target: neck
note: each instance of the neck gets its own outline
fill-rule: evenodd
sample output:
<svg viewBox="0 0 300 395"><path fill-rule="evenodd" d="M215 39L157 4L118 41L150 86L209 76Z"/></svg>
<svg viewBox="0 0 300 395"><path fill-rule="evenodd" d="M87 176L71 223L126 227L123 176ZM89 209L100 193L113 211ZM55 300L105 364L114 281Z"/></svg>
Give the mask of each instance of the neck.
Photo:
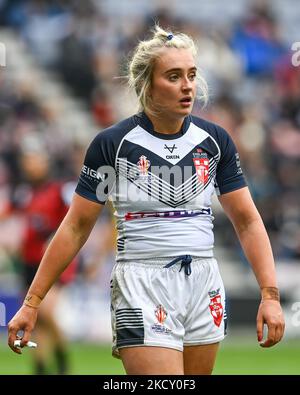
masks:
<svg viewBox="0 0 300 395"><path fill-rule="evenodd" d="M43 178L41 179L31 180L30 185L31 183L32 188L38 188L48 183L48 179L47 178Z"/></svg>
<svg viewBox="0 0 300 395"><path fill-rule="evenodd" d="M184 117L176 118L168 117L168 116L164 114L163 116L156 116L152 115L147 112L145 112L148 118L149 118L153 125L154 130L159 133L166 134L174 134L180 131L181 128L184 120Z"/></svg>

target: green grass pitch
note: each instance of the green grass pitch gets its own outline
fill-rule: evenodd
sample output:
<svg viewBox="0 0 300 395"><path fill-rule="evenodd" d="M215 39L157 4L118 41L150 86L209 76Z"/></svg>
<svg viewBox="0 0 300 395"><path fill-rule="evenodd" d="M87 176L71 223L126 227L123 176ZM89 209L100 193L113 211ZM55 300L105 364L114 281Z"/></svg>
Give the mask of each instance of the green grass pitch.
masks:
<svg viewBox="0 0 300 395"><path fill-rule="evenodd" d="M283 375L287 374L300 375L300 340L294 340L287 340L270 349L261 349L254 341L240 341L234 342L225 340L221 345L214 371L214 374L226 375L229 374L244 374L248 375L257 374ZM98 374L102 375L109 374L116 374L120 375L125 374L121 362L111 356L111 349L109 345L88 344L78 343L72 343L69 356L70 360L71 368L70 374ZM0 348L0 375L5 374L31 374L31 359L30 355L34 350L25 349L22 356L12 353L5 344L6 339L1 337Z"/></svg>

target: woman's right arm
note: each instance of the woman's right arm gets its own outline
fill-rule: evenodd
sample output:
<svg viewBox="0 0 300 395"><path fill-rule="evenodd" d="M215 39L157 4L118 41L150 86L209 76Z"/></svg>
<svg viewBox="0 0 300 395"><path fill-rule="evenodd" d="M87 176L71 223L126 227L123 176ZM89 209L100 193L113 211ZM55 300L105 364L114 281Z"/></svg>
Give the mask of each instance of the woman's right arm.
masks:
<svg viewBox="0 0 300 395"><path fill-rule="evenodd" d="M51 287L82 247L88 238L101 211L104 206L86 199L75 193L69 210L50 243L42 259L37 272L29 289L26 297L27 301L20 309L13 318L8 325L8 344L13 351L20 354L22 352L18 348L14 347L14 342L17 338L18 331L23 330L24 332L21 343L21 347L25 345L29 340L36 321L39 301L43 299Z"/></svg>

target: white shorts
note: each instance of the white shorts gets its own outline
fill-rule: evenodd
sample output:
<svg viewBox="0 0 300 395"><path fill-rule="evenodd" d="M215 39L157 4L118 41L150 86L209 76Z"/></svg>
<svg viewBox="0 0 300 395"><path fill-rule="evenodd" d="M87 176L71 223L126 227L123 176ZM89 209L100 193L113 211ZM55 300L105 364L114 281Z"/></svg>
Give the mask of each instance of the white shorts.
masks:
<svg viewBox="0 0 300 395"><path fill-rule="evenodd" d="M193 257L191 264L191 274L187 275L184 270L180 270L180 262L168 268L163 267L175 258L148 259L137 261L119 262L114 266L111 277L111 315L113 339L113 356L119 357L119 347L152 346L165 347L183 351L183 346L210 344L223 340L226 334L226 325L227 319L225 305L225 293L217 262L214 258L205 258Z"/></svg>

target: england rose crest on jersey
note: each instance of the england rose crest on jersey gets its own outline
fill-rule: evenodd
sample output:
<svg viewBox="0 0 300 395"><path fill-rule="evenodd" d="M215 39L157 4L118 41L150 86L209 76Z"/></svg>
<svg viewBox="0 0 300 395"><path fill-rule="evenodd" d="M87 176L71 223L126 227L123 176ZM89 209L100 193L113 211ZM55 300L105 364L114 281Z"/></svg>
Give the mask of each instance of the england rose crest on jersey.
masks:
<svg viewBox="0 0 300 395"><path fill-rule="evenodd" d="M200 152L202 153L198 152L197 153L193 153L193 161L198 178L198 179L201 183L206 184L208 180L209 176L209 160L206 153Z"/></svg>

